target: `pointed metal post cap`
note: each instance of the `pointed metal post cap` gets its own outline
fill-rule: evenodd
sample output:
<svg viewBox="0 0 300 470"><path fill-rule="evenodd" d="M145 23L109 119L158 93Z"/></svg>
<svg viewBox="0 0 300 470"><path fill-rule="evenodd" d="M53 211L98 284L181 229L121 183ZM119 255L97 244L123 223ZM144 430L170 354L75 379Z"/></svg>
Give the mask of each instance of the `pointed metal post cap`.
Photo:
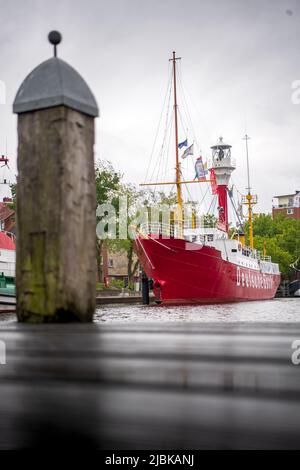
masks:
<svg viewBox="0 0 300 470"><path fill-rule="evenodd" d="M85 81L77 71L64 61L56 57L56 46L61 42L62 38L61 34L56 31L51 31L48 36L49 41L54 47L54 56L37 66L25 79L18 90L13 106L13 111L18 114L52 107L62 105L66 106L93 117L97 117L99 114L98 105L92 92Z"/></svg>

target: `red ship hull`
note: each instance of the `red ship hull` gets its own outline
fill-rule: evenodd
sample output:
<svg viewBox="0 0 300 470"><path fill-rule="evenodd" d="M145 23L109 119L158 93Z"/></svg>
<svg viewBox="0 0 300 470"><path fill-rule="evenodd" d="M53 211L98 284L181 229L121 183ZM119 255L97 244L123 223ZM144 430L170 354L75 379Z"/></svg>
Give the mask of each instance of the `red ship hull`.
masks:
<svg viewBox="0 0 300 470"><path fill-rule="evenodd" d="M170 304L195 303L214 303L272 299L275 295L280 282L280 274L263 273L257 270L244 267L222 259L221 252L213 247L200 245L180 239L151 237L145 238L138 234L135 243L135 249L144 270L148 277L153 279L154 293L157 301Z"/></svg>

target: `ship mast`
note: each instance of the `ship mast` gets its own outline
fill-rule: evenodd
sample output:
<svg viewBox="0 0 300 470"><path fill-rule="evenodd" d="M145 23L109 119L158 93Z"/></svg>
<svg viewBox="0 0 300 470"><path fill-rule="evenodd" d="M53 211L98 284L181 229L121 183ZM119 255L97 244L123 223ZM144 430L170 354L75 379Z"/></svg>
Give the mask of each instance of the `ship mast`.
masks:
<svg viewBox="0 0 300 470"><path fill-rule="evenodd" d="M249 242L250 248L254 249L252 248L254 247L253 234L253 205L257 203L257 196L251 194L250 178L249 159L248 144L248 140L251 138L246 134L243 140L245 140L246 149L247 167L247 181L248 187L246 188L247 190L247 195L243 197L242 201L248 208L248 214L249 236Z"/></svg>
<svg viewBox="0 0 300 470"><path fill-rule="evenodd" d="M179 159L178 134L178 114L177 93L176 70L176 61L181 59L180 58L176 58L176 54L173 50L173 56L171 60L173 64L173 81L174 103L174 109L175 131L175 145L176 167L176 176L177 198L177 203L178 207L177 212L177 218L179 229L179 233L182 237L182 217L183 213L182 208L182 202L181 179L181 172Z"/></svg>
<svg viewBox="0 0 300 470"><path fill-rule="evenodd" d="M177 204L176 219L178 228L178 232L177 234L178 238L183 238L183 209L182 188L181 190L183 184L198 183L210 183L212 179L205 180L201 180L197 179L191 180L186 181L181 179L181 165L179 159L179 150L178 143L179 145L178 132L178 114L177 91L176 62L176 61L181 59L180 57L176 57L176 54L174 50L172 58L168 60L172 62L173 72L173 83L174 105L174 112L175 134L175 146L176 178L175 182L177 191ZM170 181L166 182L155 182L143 183L139 185L141 186L174 185L174 181Z"/></svg>

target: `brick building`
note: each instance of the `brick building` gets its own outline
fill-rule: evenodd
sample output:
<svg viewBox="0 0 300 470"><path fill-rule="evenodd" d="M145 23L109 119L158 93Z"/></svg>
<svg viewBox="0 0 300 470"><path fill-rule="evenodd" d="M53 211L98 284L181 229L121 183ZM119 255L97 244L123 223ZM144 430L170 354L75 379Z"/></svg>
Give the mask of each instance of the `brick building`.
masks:
<svg viewBox="0 0 300 470"><path fill-rule="evenodd" d="M117 279L124 279L127 277L128 271L128 264L127 253L124 251L120 252L109 252L108 255L108 273L109 277Z"/></svg>
<svg viewBox="0 0 300 470"><path fill-rule="evenodd" d="M273 218L278 214L283 214L289 218L300 219L300 191L296 191L292 194L284 195L274 196L273 200L272 213Z"/></svg>
<svg viewBox="0 0 300 470"><path fill-rule="evenodd" d="M120 251L116 252L110 251L104 248L102 252L102 265L101 263L102 271L102 278L103 276L102 282L104 282L104 278L107 277L111 279L121 280L126 282L128 278L128 260L126 251ZM133 259L134 263L137 261L137 257L134 253ZM139 272L137 268L136 277Z"/></svg>
<svg viewBox="0 0 300 470"><path fill-rule="evenodd" d="M0 229L1 231L5 231L15 233L15 211L8 206L7 204L8 202L12 202L12 200L8 198L4 198L3 202L0 202Z"/></svg>

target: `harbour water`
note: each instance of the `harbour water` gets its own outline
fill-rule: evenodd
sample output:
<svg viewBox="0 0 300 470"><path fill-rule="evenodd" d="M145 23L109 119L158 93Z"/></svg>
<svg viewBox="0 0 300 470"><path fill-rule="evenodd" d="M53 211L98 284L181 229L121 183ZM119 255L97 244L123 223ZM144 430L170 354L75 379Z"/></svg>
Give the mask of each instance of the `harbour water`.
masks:
<svg viewBox="0 0 300 470"><path fill-rule="evenodd" d="M222 304L204 305L170 306L159 306L153 305L149 306L135 305L106 305L97 310L94 318L94 322L201 322L289 322L300 322L300 298L287 298L285 299L276 299L268 301L260 301Z"/></svg>
<svg viewBox="0 0 300 470"><path fill-rule="evenodd" d="M276 299L268 301L260 301L222 304L204 305L168 306L159 306L155 305L145 306L137 304L131 305L124 305L120 304L110 305L104 305L96 310L94 318L94 322L98 323L127 322L182 322L186 323L193 322L216 322L220 323L243 322L300 322L300 298L287 298L285 299ZM9 313L2 313L0 316L0 327L12 323L16 322L16 315Z"/></svg>

